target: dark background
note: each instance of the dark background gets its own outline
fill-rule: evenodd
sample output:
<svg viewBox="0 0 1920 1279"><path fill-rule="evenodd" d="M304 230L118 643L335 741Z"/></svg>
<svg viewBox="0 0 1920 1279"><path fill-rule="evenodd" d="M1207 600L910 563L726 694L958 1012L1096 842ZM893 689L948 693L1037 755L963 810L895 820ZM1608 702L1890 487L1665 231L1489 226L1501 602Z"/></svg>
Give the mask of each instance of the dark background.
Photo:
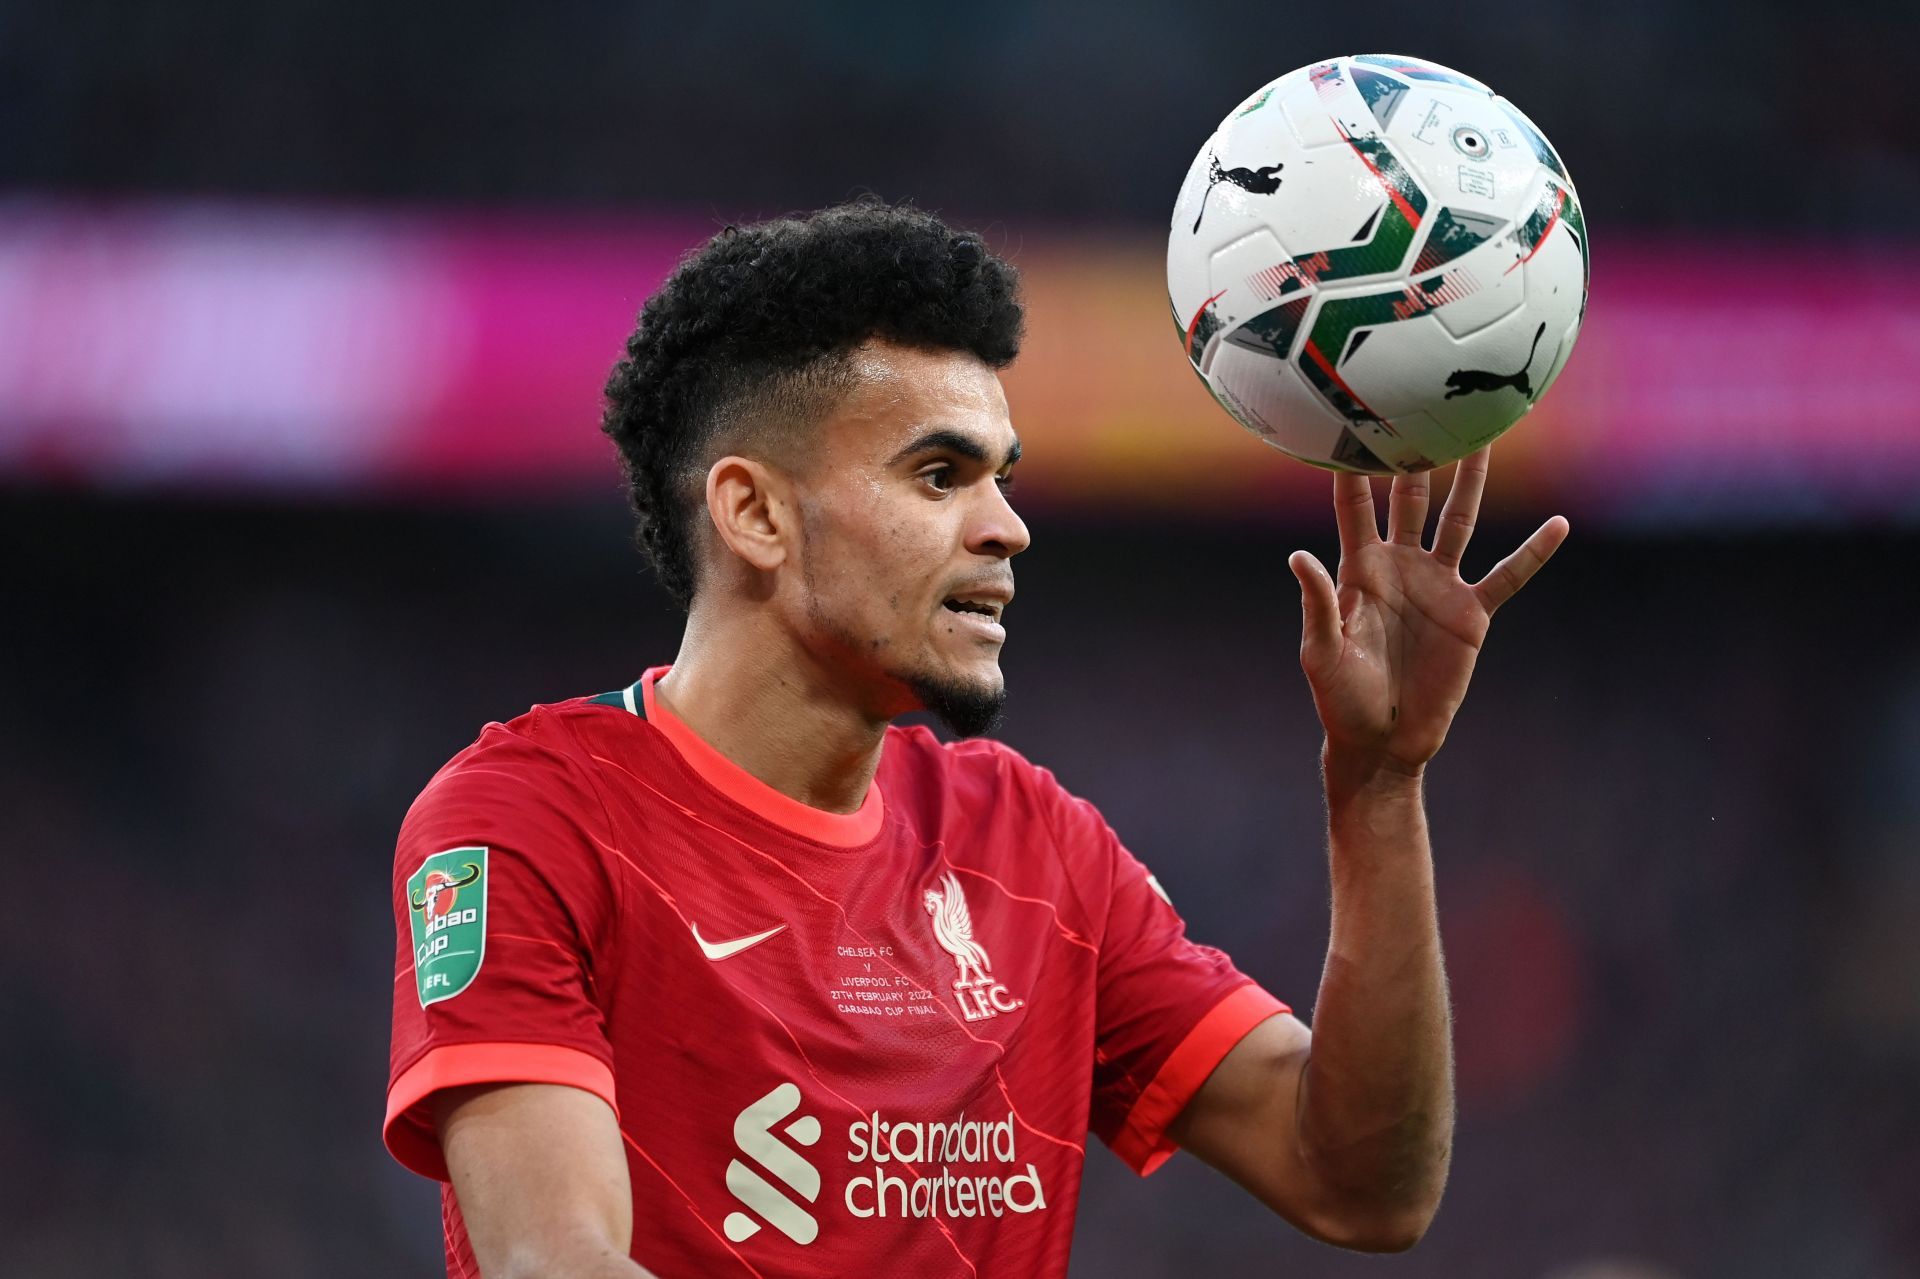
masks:
<svg viewBox="0 0 1920 1279"><path fill-rule="evenodd" d="M1405 51L1478 74L1529 111L1575 168L1588 218L1603 226L1906 234L1920 187L1920 113L1902 59L1920 36L1920 11L1897 0L1818 6L1783 0L1618 0L1602 5L1542 5L1532 0L1384 7L1241 5L1210 10L1139 0L993 0L967 5L776 4L763 0L701 7L588 0L521 6L287 0L255 6L212 0L141 9L102 0L8 7L0 37L0 161L13 181L55 190L685 210L733 217L815 207L867 188L982 219L1160 226L1198 142L1249 89L1331 51Z"/></svg>
<svg viewBox="0 0 1920 1279"><path fill-rule="evenodd" d="M565 495L272 496L236 487L106 489L26 471L0 472L0 873L0 1276L430 1275L440 1268L436 1196L380 1150L391 947L385 880L399 819L422 782L488 720L625 683L675 651L679 623L633 554L612 462L604 481ZM1452 1189L1428 1240L1402 1259L1352 1258L1306 1241L1190 1158L1141 1183L1104 1152L1090 1153L1074 1274L1895 1279L1920 1274L1919 675L1914 525L1830 517L1814 529L1751 512L1727 524L1582 521L1554 564L1498 619L1471 696L1429 783L1442 912L1456 1004L1461 1116ZM1404 49L1481 75L1528 108L1574 167L1591 221L1650 237L1754 233L1812 247L1910 241L1920 148L1907 55L1920 28L1914 6L1492 4L1411 12L1008 3L953 8L733 5L697 13L603 2L520 7L190 3L139 9L88 2L0 8L0 185L12 194L110 204L182 197L376 207L641 211L726 219L812 206L870 188L1002 228L1156 237L1195 143L1248 88L1327 52ZM1298 604L1283 558L1297 545L1333 560L1331 522L1318 508L1221 515L1080 506L1028 511L1005 737L1098 804L1204 937L1309 1013L1327 929L1313 715L1296 664ZM1492 513L1467 564L1481 571L1548 513L1521 505Z"/></svg>

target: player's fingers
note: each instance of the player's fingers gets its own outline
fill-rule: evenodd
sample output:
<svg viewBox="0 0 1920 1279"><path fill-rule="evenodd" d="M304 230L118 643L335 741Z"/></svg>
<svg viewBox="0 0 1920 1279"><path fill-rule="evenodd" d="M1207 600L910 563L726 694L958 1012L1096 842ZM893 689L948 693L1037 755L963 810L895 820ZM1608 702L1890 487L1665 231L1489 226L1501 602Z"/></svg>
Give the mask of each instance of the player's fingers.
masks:
<svg viewBox="0 0 1920 1279"><path fill-rule="evenodd" d="M1396 476L1391 485L1388 522L1390 539L1397 544L1418 547L1422 545L1429 507L1430 473L1422 473Z"/></svg>
<svg viewBox="0 0 1920 1279"><path fill-rule="evenodd" d="M1565 541L1570 531L1570 524L1564 517L1555 515L1541 526L1523 544L1494 567L1489 574L1472 588L1490 615L1515 595L1552 556Z"/></svg>
<svg viewBox="0 0 1920 1279"><path fill-rule="evenodd" d="M1337 592L1330 574L1316 557L1305 551L1296 551L1289 558L1289 566L1301 585L1303 618L1301 663L1310 673L1338 654L1341 639L1341 626Z"/></svg>
<svg viewBox="0 0 1920 1279"><path fill-rule="evenodd" d="M1343 558L1380 540L1370 478L1364 475L1336 471L1334 479L1336 518Z"/></svg>
<svg viewBox="0 0 1920 1279"><path fill-rule="evenodd" d="M1458 463L1448 495L1444 503L1435 533L1433 551L1435 558L1448 567L1457 568L1466 550L1476 524L1490 460L1490 445L1469 455Z"/></svg>

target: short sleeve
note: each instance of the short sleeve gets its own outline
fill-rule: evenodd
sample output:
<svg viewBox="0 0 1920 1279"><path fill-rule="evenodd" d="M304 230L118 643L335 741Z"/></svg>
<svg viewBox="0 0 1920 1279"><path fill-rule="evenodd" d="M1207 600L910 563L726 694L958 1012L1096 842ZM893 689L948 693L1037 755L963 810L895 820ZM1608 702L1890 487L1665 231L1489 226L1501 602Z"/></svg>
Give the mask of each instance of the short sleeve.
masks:
<svg viewBox="0 0 1920 1279"><path fill-rule="evenodd" d="M444 1181L448 1175L427 1101L440 1089L483 1083L552 1083L582 1088L615 1105L612 1060L595 969L616 918L615 886L594 838L607 821L591 786L564 757L496 724L431 780L405 817L397 844L391 885L396 941L390 1069L384 1136L392 1156L411 1170Z"/></svg>
<svg viewBox="0 0 1920 1279"><path fill-rule="evenodd" d="M1152 1173L1178 1149L1165 1131L1223 1058L1257 1023L1290 1009L1239 971L1225 953L1189 940L1184 923L1158 883L1123 846L1094 807L1051 784L1051 820L1065 854L1078 864L1081 885L1105 884L1105 928L1100 940L1096 992L1095 1053L1091 1129L1127 1164L1142 1176ZM1097 912L1101 903L1088 900L1088 908Z"/></svg>

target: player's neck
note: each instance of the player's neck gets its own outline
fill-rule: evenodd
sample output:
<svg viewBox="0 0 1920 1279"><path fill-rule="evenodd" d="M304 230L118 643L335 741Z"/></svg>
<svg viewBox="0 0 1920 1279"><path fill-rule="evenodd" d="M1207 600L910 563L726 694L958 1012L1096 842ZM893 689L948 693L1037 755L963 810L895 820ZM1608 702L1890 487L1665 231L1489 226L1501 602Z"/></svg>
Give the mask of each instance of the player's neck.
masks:
<svg viewBox="0 0 1920 1279"><path fill-rule="evenodd" d="M810 807L845 815L861 808L878 765L887 721L863 714L810 663L771 644L723 643L690 627L670 673L654 684L655 702L687 725L693 732L742 769L779 792Z"/></svg>

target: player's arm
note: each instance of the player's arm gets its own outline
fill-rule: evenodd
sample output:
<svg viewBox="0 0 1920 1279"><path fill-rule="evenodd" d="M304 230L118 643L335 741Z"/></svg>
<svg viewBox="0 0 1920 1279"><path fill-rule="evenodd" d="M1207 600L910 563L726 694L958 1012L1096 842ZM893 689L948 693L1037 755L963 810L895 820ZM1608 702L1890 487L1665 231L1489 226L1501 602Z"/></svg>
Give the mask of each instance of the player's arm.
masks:
<svg viewBox="0 0 1920 1279"><path fill-rule="evenodd" d="M1276 1017L1249 1033L1189 1103L1173 1134L1281 1212L1323 1238L1357 1247L1398 1249L1417 1241L1437 1209L1450 1158L1453 1117L1450 1018L1438 935L1431 852L1422 801L1423 770L1442 745L1466 691L1493 614L1528 581L1568 536L1566 520L1552 518L1478 583L1465 583L1458 570L1475 524L1490 458L1485 448L1460 462L1428 550L1429 475L1398 476L1392 483L1387 537L1381 538L1370 482L1363 476L1337 475L1333 491L1341 551L1337 582L1312 555L1297 551L1289 560L1302 591L1303 627L1300 657L1326 737L1322 760L1329 818L1333 930L1310 1040Z"/></svg>
<svg viewBox="0 0 1920 1279"><path fill-rule="evenodd" d="M618 1122L607 1102L587 1091L559 1085L517 1084L445 1089L434 1096L433 1105L442 1147L466 1228L484 1279L540 1279L562 1275L582 1279L650 1279L648 1272L629 1259L632 1229L631 1190Z"/></svg>
<svg viewBox="0 0 1920 1279"><path fill-rule="evenodd" d="M1453 1117L1449 1017L1433 901L1431 867L1416 785L1409 793L1382 792L1337 811L1332 826L1334 881L1333 933L1311 1030L1291 1016L1274 1016L1252 1029L1222 1061L1168 1130L1176 1142L1223 1172L1302 1230L1331 1244L1368 1251L1399 1251L1420 1240L1438 1207L1449 1163Z"/></svg>

